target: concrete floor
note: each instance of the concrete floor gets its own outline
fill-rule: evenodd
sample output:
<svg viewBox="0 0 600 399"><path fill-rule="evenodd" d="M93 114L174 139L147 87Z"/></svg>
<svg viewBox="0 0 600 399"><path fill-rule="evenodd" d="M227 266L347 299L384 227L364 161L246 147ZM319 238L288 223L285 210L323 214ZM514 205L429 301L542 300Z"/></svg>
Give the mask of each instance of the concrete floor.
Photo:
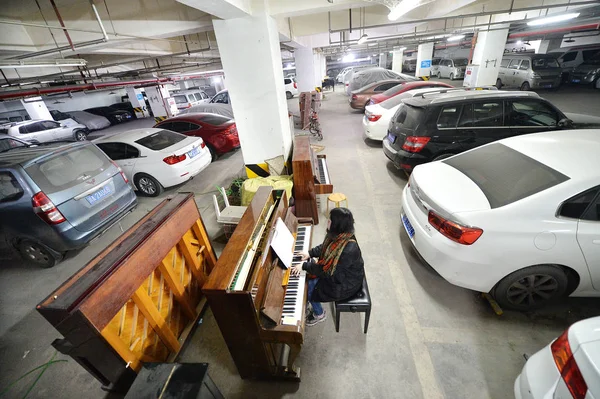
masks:
<svg viewBox="0 0 600 399"><path fill-rule="evenodd" d="M362 141L361 113L349 109L346 96L339 92L327 94L320 115L323 131L329 170L336 191L346 193L356 220L357 237L361 246L373 302L373 308L368 334L362 334L363 316L356 314L342 314L341 332L336 334L332 318L306 330L304 347L297 361L302 371L302 384L241 381L210 311L205 316L182 356L182 362L210 362L209 373L226 398L277 398L290 396L324 398L511 398L513 382L524 364L523 354L536 352L575 321L600 314L600 306L592 299L571 298L561 305L531 313L506 312L499 318L478 294L451 285L418 260L399 221L400 197L407 178L388 163L378 143ZM49 344L60 336L35 310L34 306L122 232L116 225L99 240L76 256L49 270L24 265L17 259L1 258L0 279L0 393L26 372L50 360L56 351ZM100 390L100 384L69 358L59 354L54 358L67 361L50 365L27 398L114 397ZM243 173L243 162L240 151L222 157L196 178L184 185L166 191L161 198L178 191L193 191L210 236L214 239L222 234L215 220L211 197L216 185L224 185ZM540 93L564 111L595 114L600 107L600 93L585 89L567 87L557 92ZM162 199L140 198L138 209L120 224L126 230ZM5 398L22 397L37 377L36 372L16 383ZM152 120L138 120L97 133L104 135L118 130L152 125ZM319 244L324 232L324 221L313 234L313 245ZM291 112L297 111L297 98L289 101ZM218 253L223 245L215 242Z"/></svg>

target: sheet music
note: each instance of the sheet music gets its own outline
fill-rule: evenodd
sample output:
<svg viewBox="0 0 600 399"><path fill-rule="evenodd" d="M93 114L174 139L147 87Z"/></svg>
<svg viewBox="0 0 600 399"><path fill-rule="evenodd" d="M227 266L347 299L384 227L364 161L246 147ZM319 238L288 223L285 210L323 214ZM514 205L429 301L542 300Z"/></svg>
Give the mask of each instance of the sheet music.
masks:
<svg viewBox="0 0 600 399"><path fill-rule="evenodd" d="M279 258L283 263L286 268L289 268L291 266L293 255L293 250L294 238L292 234L281 218L280 216L276 222L275 231L273 237L271 241L271 246Z"/></svg>

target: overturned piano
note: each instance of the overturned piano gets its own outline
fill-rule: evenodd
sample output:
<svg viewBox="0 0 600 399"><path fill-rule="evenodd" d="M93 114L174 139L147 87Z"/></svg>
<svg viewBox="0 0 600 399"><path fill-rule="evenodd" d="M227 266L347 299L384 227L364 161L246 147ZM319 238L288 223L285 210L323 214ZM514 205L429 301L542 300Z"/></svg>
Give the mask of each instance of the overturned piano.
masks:
<svg viewBox="0 0 600 399"><path fill-rule="evenodd" d="M304 342L305 311L307 296L306 273L302 272L301 276L291 276L288 269L282 267L281 262L270 246L274 234L276 222L280 217L293 234L295 239L293 251L297 253L309 250L312 236L312 224L301 223L291 211L285 191L264 187L260 187L225 248L202 290L205 295L241 377L246 378L300 380L300 370L293 364ZM300 262L299 256L294 256L292 265Z"/></svg>

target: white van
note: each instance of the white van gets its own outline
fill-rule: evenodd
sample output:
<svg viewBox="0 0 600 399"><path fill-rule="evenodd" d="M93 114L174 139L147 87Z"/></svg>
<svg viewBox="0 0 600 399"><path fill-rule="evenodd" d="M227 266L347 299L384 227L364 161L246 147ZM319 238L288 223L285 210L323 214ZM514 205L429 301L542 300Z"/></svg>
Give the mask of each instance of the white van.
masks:
<svg viewBox="0 0 600 399"><path fill-rule="evenodd" d="M203 90L194 90L192 91L178 92L171 95L174 99L179 110L183 110L199 104L206 103L210 102L210 98Z"/></svg>
<svg viewBox="0 0 600 399"><path fill-rule="evenodd" d="M600 53L600 48L594 47L595 48L574 49L566 51L563 49L554 50L549 52L555 55L560 54L557 58L562 70L563 81L566 81L575 68L589 60L597 54Z"/></svg>

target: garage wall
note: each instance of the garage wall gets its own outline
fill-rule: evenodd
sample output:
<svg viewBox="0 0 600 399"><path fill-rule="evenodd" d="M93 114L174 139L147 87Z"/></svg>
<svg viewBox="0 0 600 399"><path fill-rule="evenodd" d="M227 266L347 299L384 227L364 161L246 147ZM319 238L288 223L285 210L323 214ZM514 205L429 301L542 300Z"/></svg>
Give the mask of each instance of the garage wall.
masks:
<svg viewBox="0 0 600 399"><path fill-rule="evenodd" d="M126 89L114 89L112 92L116 94L109 94L111 91L91 92L86 92L72 93L73 98L64 97L60 96L56 97L44 97L44 100L49 110L57 110L65 112L69 111L82 110L93 107L102 106L107 106L121 101L121 96L126 95ZM56 100L57 101L63 102L55 105Z"/></svg>

